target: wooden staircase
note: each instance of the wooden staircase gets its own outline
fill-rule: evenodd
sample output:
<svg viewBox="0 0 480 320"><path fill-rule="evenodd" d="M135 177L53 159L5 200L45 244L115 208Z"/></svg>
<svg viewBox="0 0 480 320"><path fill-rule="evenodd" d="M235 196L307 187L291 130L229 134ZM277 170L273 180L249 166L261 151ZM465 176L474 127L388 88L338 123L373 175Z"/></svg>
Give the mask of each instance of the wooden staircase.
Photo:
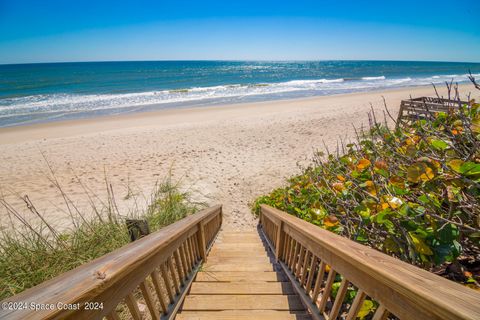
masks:
<svg viewBox="0 0 480 320"><path fill-rule="evenodd" d="M220 231L222 223L222 207L218 205L203 210L99 258L0 302L0 319L18 320L73 319L141 320L202 319L276 319L354 320L362 317L374 320L411 319L446 320L480 320L480 293L328 231L272 207L262 205L258 229L250 232L232 232ZM31 308L35 306L50 306L46 308ZM73 308L64 308L60 306L78 306ZM100 307L93 309L92 302Z"/></svg>
<svg viewBox="0 0 480 320"><path fill-rule="evenodd" d="M208 256L207 261L198 273L176 319L182 320L225 319L311 319L282 269L276 264L275 259L267 249L267 245L262 240L257 231L247 232L229 232L221 231L216 240Z"/></svg>

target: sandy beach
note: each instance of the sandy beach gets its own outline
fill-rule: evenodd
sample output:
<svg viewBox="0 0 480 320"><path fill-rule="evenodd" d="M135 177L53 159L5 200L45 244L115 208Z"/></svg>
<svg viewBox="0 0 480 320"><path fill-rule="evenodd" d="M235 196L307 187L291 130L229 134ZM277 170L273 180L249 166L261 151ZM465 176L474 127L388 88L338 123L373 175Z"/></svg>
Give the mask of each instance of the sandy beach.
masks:
<svg viewBox="0 0 480 320"><path fill-rule="evenodd" d="M182 187L191 192L195 200L213 204L222 203L224 207L224 229L250 229L257 224L248 206L256 197L282 185L285 179L299 171L298 166L308 164L315 150L324 150L324 142L331 150L335 150L339 136L347 140L354 137L354 128L368 125L368 112L372 106L383 119L383 95L392 114L396 115L402 99L434 94L432 87L418 87L378 92L360 93L198 108L170 110L49 123L0 129L0 193L30 220L34 219L18 196L28 195L39 211L54 225L61 228L69 228L70 222L62 197L48 178L48 170L43 154L55 171L55 175L66 192L82 212L92 214L84 191L75 176L101 197L105 196L105 171L112 184L120 210L125 215L133 205L132 199L124 199L128 193L127 184L141 200L143 194L147 199L156 181L165 177L171 169L174 180L181 180ZM461 91L465 95L474 90L472 85L461 85ZM0 221L6 221L6 210L2 207L0 211Z"/></svg>

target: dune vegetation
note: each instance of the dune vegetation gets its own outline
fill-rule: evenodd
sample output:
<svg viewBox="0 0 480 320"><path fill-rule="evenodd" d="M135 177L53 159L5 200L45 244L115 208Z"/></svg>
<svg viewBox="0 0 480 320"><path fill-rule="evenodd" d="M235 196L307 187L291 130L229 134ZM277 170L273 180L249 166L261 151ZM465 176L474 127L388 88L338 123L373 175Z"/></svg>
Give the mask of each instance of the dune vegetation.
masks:
<svg viewBox="0 0 480 320"><path fill-rule="evenodd" d="M358 133L356 141L348 144L340 143L336 153L316 154L312 165L303 169L301 174L288 180L289 184L255 200L253 211L258 214L260 204L266 204L278 208L321 227L473 288L480 290L480 104L470 100L469 105L463 105L457 110L432 114L433 120L418 120L392 130L387 124L388 112L380 122L375 114L370 114L370 127Z"/></svg>

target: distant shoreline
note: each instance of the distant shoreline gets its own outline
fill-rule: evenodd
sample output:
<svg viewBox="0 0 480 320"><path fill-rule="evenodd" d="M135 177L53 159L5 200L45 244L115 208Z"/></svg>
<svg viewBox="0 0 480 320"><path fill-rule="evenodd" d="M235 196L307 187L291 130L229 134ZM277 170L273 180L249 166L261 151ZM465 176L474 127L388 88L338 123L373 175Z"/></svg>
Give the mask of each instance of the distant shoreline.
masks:
<svg viewBox="0 0 480 320"><path fill-rule="evenodd" d="M237 107L246 106L256 104L282 103L288 101L292 102L299 101L299 102L313 100L326 97L346 96L360 94L373 94L381 92L390 92L414 90L418 88L432 88L432 95L435 95L432 85L424 85L420 86L391 88L387 90L379 88L365 91L342 93L337 93L325 95L312 95L301 97L273 98L248 101L233 102L227 103L221 101L211 102L199 101L194 104L166 106L162 104L152 104L141 106L134 106L125 108L117 113L97 113L99 114L88 113L83 116L75 116L73 113L71 118L52 119L40 121L15 124L4 126L0 126L0 145L2 132L8 132L10 128L14 131L19 130L23 127L27 127L47 126L51 124L74 123L93 121L98 121L125 118L137 116L139 117L152 115L174 113L178 111L188 112L192 110L203 109L209 109ZM458 85L461 87L468 87L470 83L465 83Z"/></svg>
<svg viewBox="0 0 480 320"><path fill-rule="evenodd" d="M463 83L468 81L467 74L470 69L475 76L480 77L480 64L468 63L389 61L374 61L338 60L332 61L262 62L248 61L168 61L114 62L16 65L0 66L0 127L4 127L73 119L83 119L116 114L225 105L326 96L359 92L373 92L401 88L412 88L433 83L441 85L447 82Z"/></svg>

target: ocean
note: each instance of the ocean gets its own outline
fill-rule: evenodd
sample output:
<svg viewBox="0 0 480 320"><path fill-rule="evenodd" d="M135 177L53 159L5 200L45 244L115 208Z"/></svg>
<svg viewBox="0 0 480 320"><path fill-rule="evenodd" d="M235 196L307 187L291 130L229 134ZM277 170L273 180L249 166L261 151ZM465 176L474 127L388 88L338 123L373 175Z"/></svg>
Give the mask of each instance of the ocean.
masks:
<svg viewBox="0 0 480 320"><path fill-rule="evenodd" d="M0 65L0 127L88 117L172 108L195 107L219 104L247 102L336 94L444 83L445 81L466 82L469 70L480 78L480 63L421 62L391 61L297 61L281 62L249 61L141 61L136 62L101 62Z"/></svg>

